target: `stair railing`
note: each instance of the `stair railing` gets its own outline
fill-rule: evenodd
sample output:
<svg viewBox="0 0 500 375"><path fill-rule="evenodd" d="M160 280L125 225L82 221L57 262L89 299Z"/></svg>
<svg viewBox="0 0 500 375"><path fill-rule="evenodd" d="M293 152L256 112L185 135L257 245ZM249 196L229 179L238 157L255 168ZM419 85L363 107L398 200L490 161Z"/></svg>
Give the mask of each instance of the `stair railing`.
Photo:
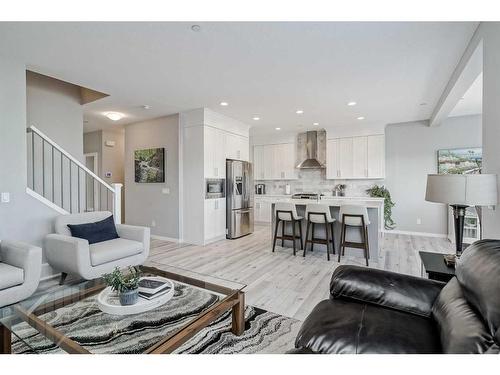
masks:
<svg viewBox="0 0 500 375"><path fill-rule="evenodd" d="M46 135L34 126L28 126L27 131L28 171L28 192L61 213L76 213L96 211L112 211L116 223L121 223L121 193L122 183L108 184L83 164Z"/></svg>

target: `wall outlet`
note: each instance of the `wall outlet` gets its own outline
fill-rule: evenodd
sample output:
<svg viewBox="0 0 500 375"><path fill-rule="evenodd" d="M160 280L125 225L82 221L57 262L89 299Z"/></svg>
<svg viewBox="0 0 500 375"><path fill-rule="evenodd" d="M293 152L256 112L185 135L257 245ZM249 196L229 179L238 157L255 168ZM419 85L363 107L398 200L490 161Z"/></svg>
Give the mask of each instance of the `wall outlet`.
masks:
<svg viewBox="0 0 500 375"><path fill-rule="evenodd" d="M156 221L154 220L152 220L151 225L152 227L156 227Z"/></svg>
<svg viewBox="0 0 500 375"><path fill-rule="evenodd" d="M170 194L170 190L167 186L166 188L162 188L162 193L165 194Z"/></svg>
<svg viewBox="0 0 500 375"><path fill-rule="evenodd" d="M10 201L10 193L8 192L2 192L1 195L1 203L9 203Z"/></svg>
<svg viewBox="0 0 500 375"><path fill-rule="evenodd" d="M417 218L416 223L417 225L421 225L422 223L421 218Z"/></svg>

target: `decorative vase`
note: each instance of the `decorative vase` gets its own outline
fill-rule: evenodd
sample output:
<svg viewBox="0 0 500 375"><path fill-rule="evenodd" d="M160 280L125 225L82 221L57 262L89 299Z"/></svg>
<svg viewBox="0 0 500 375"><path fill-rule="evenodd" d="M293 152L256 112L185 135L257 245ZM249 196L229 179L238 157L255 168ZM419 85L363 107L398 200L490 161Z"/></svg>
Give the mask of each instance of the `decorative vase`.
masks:
<svg viewBox="0 0 500 375"><path fill-rule="evenodd" d="M124 306L129 305L133 305L137 303L139 294L138 293L138 288L135 289L122 292L119 293L120 304Z"/></svg>

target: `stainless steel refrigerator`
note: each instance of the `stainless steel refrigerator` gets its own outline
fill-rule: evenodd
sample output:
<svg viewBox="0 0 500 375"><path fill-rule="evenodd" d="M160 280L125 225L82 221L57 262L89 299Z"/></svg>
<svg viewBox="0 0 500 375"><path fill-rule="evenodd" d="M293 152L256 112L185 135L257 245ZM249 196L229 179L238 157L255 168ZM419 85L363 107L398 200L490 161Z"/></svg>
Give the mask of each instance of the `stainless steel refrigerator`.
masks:
<svg viewBox="0 0 500 375"><path fill-rule="evenodd" d="M227 232L226 236L229 240L244 236L253 232L254 228L254 214L253 205L254 201L253 182L253 168L252 163L238 160L226 160L226 224Z"/></svg>

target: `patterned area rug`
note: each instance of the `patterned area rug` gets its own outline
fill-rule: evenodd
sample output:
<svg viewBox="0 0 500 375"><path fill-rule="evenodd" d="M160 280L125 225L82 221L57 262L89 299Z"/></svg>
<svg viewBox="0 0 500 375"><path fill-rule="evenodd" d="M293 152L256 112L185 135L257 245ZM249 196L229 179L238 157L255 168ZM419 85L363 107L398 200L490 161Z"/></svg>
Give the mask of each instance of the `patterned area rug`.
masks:
<svg viewBox="0 0 500 375"><path fill-rule="evenodd" d="M218 301L220 297L203 290L176 283L174 297L165 305L143 314L127 316L115 316L103 313L98 308L95 296L40 316L45 321L81 345L92 353L113 353L130 354L141 353L165 336L181 327ZM292 348L300 325L299 321L259 309L248 305L245 311L246 325L244 335L236 336L231 333L231 315L228 311L180 347L174 353L203 353L218 354L241 353L283 353ZM61 349L25 323L20 323L14 330L18 338L13 336L12 353L65 353Z"/></svg>

